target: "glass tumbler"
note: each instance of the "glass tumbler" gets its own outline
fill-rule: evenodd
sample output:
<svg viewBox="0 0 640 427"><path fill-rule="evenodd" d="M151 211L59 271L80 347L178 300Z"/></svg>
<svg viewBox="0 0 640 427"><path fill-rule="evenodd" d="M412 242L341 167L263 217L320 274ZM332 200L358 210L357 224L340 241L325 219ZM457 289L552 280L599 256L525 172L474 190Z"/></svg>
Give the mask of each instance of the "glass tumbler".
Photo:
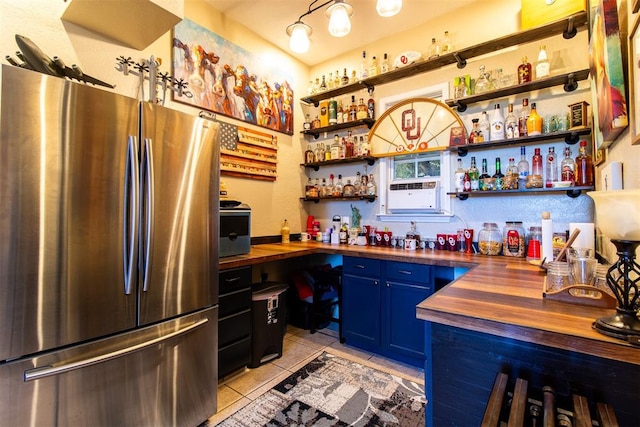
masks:
<svg viewBox="0 0 640 427"><path fill-rule="evenodd" d="M594 250L590 248L569 248L568 253L568 258L572 273L574 282L576 284L585 285L592 284L597 262L594 255Z"/></svg>
<svg viewBox="0 0 640 427"><path fill-rule="evenodd" d="M557 292L564 288L572 285L573 283L571 272L570 264L566 262L561 262L555 261L547 264L546 289L547 292Z"/></svg>

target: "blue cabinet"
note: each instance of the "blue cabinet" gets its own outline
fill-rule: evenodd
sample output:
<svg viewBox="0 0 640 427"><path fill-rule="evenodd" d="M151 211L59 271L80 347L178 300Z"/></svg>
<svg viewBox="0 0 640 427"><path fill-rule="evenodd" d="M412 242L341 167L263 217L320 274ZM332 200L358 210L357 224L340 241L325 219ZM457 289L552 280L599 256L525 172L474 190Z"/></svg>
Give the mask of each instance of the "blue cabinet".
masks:
<svg viewBox="0 0 640 427"><path fill-rule="evenodd" d="M343 257L343 334L348 344L356 346L420 367L424 362L424 322L416 318L416 305L433 293L433 267L427 265L351 257Z"/></svg>

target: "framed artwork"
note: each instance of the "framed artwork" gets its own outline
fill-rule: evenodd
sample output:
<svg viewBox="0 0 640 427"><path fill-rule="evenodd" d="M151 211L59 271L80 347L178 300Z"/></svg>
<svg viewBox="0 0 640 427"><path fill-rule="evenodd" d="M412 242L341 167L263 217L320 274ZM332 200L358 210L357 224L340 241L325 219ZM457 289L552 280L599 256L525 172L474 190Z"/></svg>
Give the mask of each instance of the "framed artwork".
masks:
<svg viewBox="0 0 640 427"><path fill-rule="evenodd" d="M188 98L174 96L174 101L185 103L248 123L291 135L293 134L293 103L294 95L289 76L283 71L262 58L249 52L205 28L185 18L173 28L173 52L172 65L174 78L186 81L194 97Z"/></svg>
<svg viewBox="0 0 640 427"><path fill-rule="evenodd" d="M640 144L640 112L638 109L637 102L635 101L640 94L640 33L638 29L640 22L640 16L636 18L629 36L629 71L630 93L630 111L631 125L630 130L631 140L634 145Z"/></svg>
<svg viewBox="0 0 640 427"><path fill-rule="evenodd" d="M591 86L594 114L594 135L597 150L609 147L628 125L628 118L625 81L625 66L622 53L622 39L620 31L617 6L617 0L590 0L590 41L589 46Z"/></svg>

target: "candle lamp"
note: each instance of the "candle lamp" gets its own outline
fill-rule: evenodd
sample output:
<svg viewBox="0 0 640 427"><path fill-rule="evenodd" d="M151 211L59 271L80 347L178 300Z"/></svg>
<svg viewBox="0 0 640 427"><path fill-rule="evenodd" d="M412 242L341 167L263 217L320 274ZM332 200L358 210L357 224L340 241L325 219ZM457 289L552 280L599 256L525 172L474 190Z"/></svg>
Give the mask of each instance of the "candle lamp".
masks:
<svg viewBox="0 0 640 427"><path fill-rule="evenodd" d="M603 235L609 238L616 248L618 259L608 270L606 277L607 284L612 291L617 301L616 312L612 315L599 318L593 323L593 328L603 334L628 341L633 344L640 345L640 320L637 313L640 308L640 266L636 260L636 251L640 243L640 188L631 190L597 191L587 193L595 202L597 224Z"/></svg>

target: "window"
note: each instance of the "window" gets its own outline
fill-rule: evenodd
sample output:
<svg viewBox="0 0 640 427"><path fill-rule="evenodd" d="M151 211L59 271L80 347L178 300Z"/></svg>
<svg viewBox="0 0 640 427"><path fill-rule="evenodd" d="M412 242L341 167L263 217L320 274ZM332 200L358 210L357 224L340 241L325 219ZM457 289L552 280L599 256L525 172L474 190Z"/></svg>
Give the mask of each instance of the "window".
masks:
<svg viewBox="0 0 640 427"><path fill-rule="evenodd" d="M411 155L393 157L391 177L391 181L407 180L419 178L440 177L440 164L441 162L439 153L434 154L430 153L423 153Z"/></svg>

